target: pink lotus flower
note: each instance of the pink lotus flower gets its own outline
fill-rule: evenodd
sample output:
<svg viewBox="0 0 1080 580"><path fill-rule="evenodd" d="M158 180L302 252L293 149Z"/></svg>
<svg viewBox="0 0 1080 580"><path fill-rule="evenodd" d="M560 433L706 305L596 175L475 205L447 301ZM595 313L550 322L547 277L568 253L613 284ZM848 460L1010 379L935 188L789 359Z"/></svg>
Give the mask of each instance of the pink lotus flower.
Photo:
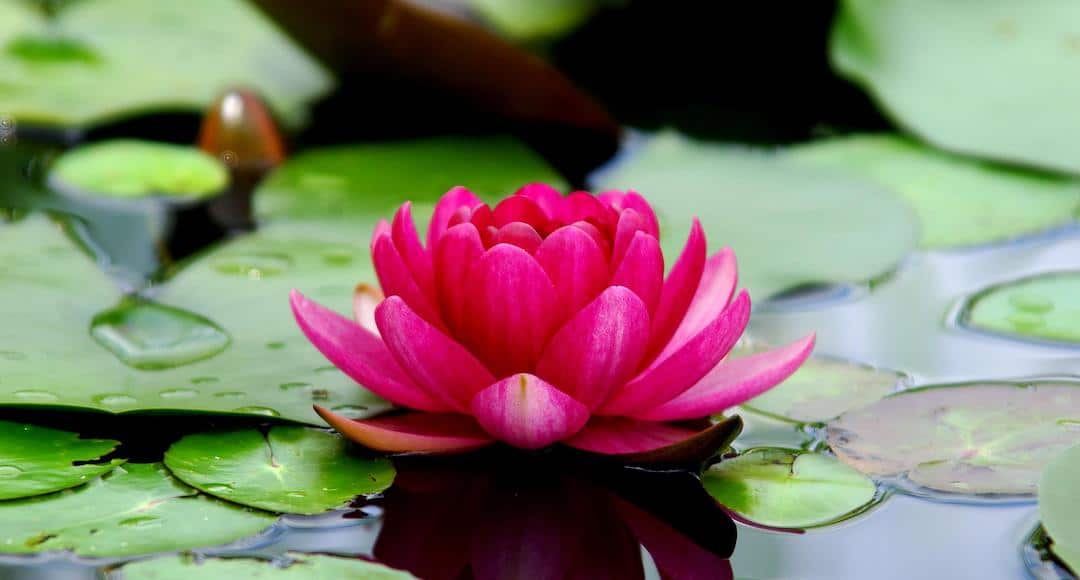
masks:
<svg viewBox="0 0 1080 580"><path fill-rule="evenodd" d="M385 299L366 285L357 288L354 322L294 292L290 295L294 314L305 335L329 360L354 380L408 412L353 421L316 406L316 411L332 426L357 443L380 451L444 453L468 451L500 441L526 450L559 443L588 452L629 456L652 452L691 441L705 432L680 422L706 418L759 394L791 375L812 351L814 335L772 351L730 361L722 360L746 329L751 303L745 290L733 298L737 278L735 256L726 248L707 258L705 234L696 218L685 247L665 279L657 218L649 204L635 192L573 193L564 197L548 186L534 183L490 208L465 188L451 189L436 205L424 246L419 240L407 202L398 210L391 225L383 221L376 227L370 249Z"/></svg>

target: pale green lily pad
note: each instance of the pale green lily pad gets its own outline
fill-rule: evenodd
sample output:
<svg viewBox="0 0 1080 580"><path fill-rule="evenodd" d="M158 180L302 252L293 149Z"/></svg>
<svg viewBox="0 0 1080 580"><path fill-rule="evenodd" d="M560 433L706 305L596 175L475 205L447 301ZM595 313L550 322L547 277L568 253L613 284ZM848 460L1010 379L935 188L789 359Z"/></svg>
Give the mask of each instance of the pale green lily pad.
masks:
<svg viewBox="0 0 1080 580"><path fill-rule="evenodd" d="M95 461L111 452L118 445L118 441L98 439L82 439L74 433L19 423L0 421L0 501L45 494L81 485L108 472L124 461L119 459L101 463L74 463Z"/></svg>
<svg viewBox="0 0 1080 580"><path fill-rule="evenodd" d="M1080 446L1074 446L1061 453L1048 464L1039 481L1038 490L1039 512L1042 525L1052 542L1050 550L1074 571L1080 569Z"/></svg>
<svg viewBox="0 0 1080 580"><path fill-rule="evenodd" d="M231 86L246 86L259 91L285 120L296 125L304 119L306 104L331 90L333 80L322 67L298 48L263 15L245 0L193 0L181 3L134 0L85 0L65 6L51 24L23 2L0 2L0 90L0 111L20 123L74 126L87 126L146 111L199 111L209 105L220 92Z"/></svg>
<svg viewBox="0 0 1080 580"><path fill-rule="evenodd" d="M945 248L1003 241L1071 223L1080 211L1080 180L999 167L938 151L904 138L892 135L863 135L826 140L788 149L788 155L793 159L817 166L835 168L878 181L905 198L917 210L922 226L921 246L925 248Z"/></svg>
<svg viewBox="0 0 1080 580"><path fill-rule="evenodd" d="M1080 272L1057 272L1023 279L992 287L973 296L962 308L959 320L961 324L969 327L1011 336L1060 342L1070 344L1080 344Z"/></svg>
<svg viewBox="0 0 1080 580"><path fill-rule="evenodd" d="M1074 104L1080 99L1080 78L1075 73L1080 47L1080 33L1074 24L1080 20L1080 4L1069 0L951 2L936 0L844 0L836 17L831 40L831 60L838 72L866 88L899 123L935 145L962 153L1023 163L1061 171L1080 172L1080 146L1075 137L1080 131L1080 112Z"/></svg>
<svg viewBox="0 0 1080 580"><path fill-rule="evenodd" d="M177 478L209 494L243 505L281 513L316 514L344 506L355 497L384 491L393 482L395 470L387 459L363 459L349 454L346 441L336 433L304 427L280 426L271 428L266 434L256 430L242 430L188 435L171 446L165 456L165 463Z"/></svg>
<svg viewBox="0 0 1080 580"><path fill-rule="evenodd" d="M0 503L0 553L27 553L69 550L82 557L118 557L223 545L256 534L272 525L276 519L273 515L235 506L201 495L171 477L162 464L127 464L84 486L55 494Z"/></svg>
<svg viewBox="0 0 1080 580"><path fill-rule="evenodd" d="M373 580L402 580L415 578L407 572L393 569L378 563L355 558L347 558L316 554L305 554L289 552L287 562L281 563L249 558L216 558L196 559L182 555L146 560L125 565L108 576L115 580L189 580L196 577L202 580L237 580L256 579L309 580L314 579Z"/></svg>
<svg viewBox="0 0 1080 580"><path fill-rule="evenodd" d="M768 526L788 528L805 528L826 525L848 518L864 510L874 502L877 492L874 482L856 470L826 455L779 448L754 448L712 466L702 475L703 485L721 504L754 523Z"/></svg>
<svg viewBox="0 0 1080 580"><path fill-rule="evenodd" d="M498 199L531 182L546 182L559 189L566 188L562 178L535 153L518 141L506 138L455 137L335 147L305 152L290 160L269 176L258 188L255 198L255 214L263 220L355 220L363 217L370 227L378 220L389 218L401 203L410 199L417 206L414 212L420 215L448 190L460 185L487 199Z"/></svg>
<svg viewBox="0 0 1080 580"><path fill-rule="evenodd" d="M481 18L503 35L518 41L527 42L553 38L569 32L581 25L600 7L602 0L472 0L471 5Z"/></svg>
<svg viewBox="0 0 1080 580"><path fill-rule="evenodd" d="M230 242L200 257L179 273L157 299L175 312L189 312L216 325L230 337L229 345L216 355L191 362L189 345L174 338L190 337L184 324L155 324L154 331L118 333L118 345L154 347L155 371L132 368L90 336L91 320L120 301L120 293L100 271L66 239L56 226L38 214L0 228L0 301L11 305L0 331L0 404L93 409L114 413L156 411L220 413L281 418L324 426L311 407L314 402L358 418L383 412L388 405L343 375L307 342L289 313L288 293L294 286L343 313L350 313L353 286L357 280L371 277L365 237L357 232L356 243L343 243L341 233L273 227ZM178 354L172 367L167 364L170 347ZM169 334L157 341L152 335L159 330Z"/></svg>
<svg viewBox="0 0 1080 580"><path fill-rule="evenodd" d="M786 421L805 424L820 423L834 418L846 411L864 406L881 399L897 388L904 377L899 373L822 356L812 356L790 377L778 385L743 404L742 408ZM769 350L766 345L744 343L731 352L729 357L738 358Z"/></svg>
<svg viewBox="0 0 1080 580"><path fill-rule="evenodd" d="M159 195L195 200L223 193L228 182L228 174L224 164L212 156L194 147L135 140L114 140L91 144L77 148L60 156L53 165L50 180L54 188L64 191L118 198L136 198Z"/></svg>
<svg viewBox="0 0 1080 580"><path fill-rule="evenodd" d="M768 415L749 411L736 407L715 418L720 419L736 415L742 419L743 427L736 440L732 442L732 447L741 450L757 447L811 448L815 443L815 437L812 430L806 426L779 419Z"/></svg>
<svg viewBox="0 0 1080 580"><path fill-rule="evenodd" d="M861 409L844 414L827 425L827 441L839 459L869 475L877 477L898 477L919 488L956 494L983 495L1029 495L1034 493L1039 475L1050 460L1064 449L1080 442L1080 383L1041 381L1023 384L997 383L977 383L920 388L895 394Z"/></svg>
<svg viewBox="0 0 1080 580"><path fill-rule="evenodd" d="M818 283L866 282L892 270L915 245L918 236L915 214L896 196L871 181L788 161L781 156L689 140L674 133L660 133L599 181L602 189L633 189L645 195L660 215L665 256L677 256L685 242L692 216L698 216L709 238L710 250L731 245L739 259L740 281L759 300L800 285Z"/></svg>

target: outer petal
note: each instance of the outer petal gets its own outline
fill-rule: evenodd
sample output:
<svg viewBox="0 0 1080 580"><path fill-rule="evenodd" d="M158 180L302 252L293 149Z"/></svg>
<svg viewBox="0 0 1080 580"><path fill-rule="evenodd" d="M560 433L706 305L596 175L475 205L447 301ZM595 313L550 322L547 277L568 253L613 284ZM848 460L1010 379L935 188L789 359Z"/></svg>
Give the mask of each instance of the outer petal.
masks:
<svg viewBox="0 0 1080 580"><path fill-rule="evenodd" d="M647 233L648 225L646 220L634 210L625 210L620 213L613 238L612 257L611 263L614 269L620 264L628 248L638 232L642 232Z"/></svg>
<svg viewBox="0 0 1080 580"><path fill-rule="evenodd" d="M391 227L391 235L393 243L410 271L414 280L424 294L428 297L429 303L434 304L434 284L431 257L421 244L416 229L411 213L411 202L405 202L395 214Z"/></svg>
<svg viewBox="0 0 1080 580"><path fill-rule="evenodd" d="M651 313L655 312L663 285L664 264L662 251L656 238L644 232L638 231L626 251L620 263L612 276L610 284L628 287L643 300Z"/></svg>
<svg viewBox="0 0 1080 580"><path fill-rule="evenodd" d="M670 421L692 419L710 416L755 397L784 380L797 370L810 354L814 346L815 335L811 334L787 346L750 356L722 362L690 389L668 402L638 414L638 418L655 421Z"/></svg>
<svg viewBox="0 0 1080 580"><path fill-rule="evenodd" d="M443 324L441 317L413 277L403 258L393 242L390 235L384 234L374 240L372 246L372 255L373 263L383 291L386 296L400 296L428 321L442 328Z"/></svg>
<svg viewBox="0 0 1080 580"><path fill-rule="evenodd" d="M715 367L737 341L748 323L750 314L750 301L745 291L705 328L669 356L658 358L599 409L598 414L636 416L672 399L691 387Z"/></svg>
<svg viewBox="0 0 1080 580"><path fill-rule="evenodd" d="M460 207L472 207L482 204L481 200L466 188L458 186L453 188L442 196L435 206L433 214L429 224L427 236L427 248L430 250L447 229L449 220Z"/></svg>
<svg viewBox="0 0 1080 580"><path fill-rule="evenodd" d="M554 232L543 241L533 256L551 279L566 315L577 311L594 298L607 284L607 262L603 252L592 237L584 229L574 226L564 226Z"/></svg>
<svg viewBox="0 0 1080 580"><path fill-rule="evenodd" d="M695 435L699 430L665 423L649 422L619 417L593 417L583 429L562 443L568 446L585 451L607 455L618 455L642 453L657 450L683 441Z"/></svg>
<svg viewBox="0 0 1080 580"><path fill-rule="evenodd" d="M376 335L380 335L374 317L375 309L384 298L383 293L377 288L367 284L361 283L356 286L354 290L353 305L354 320L363 328Z"/></svg>
<svg viewBox="0 0 1080 580"><path fill-rule="evenodd" d="M675 351L709 324L729 304L737 284L737 265L735 255L730 248L724 248L709 258L706 262L699 285L692 301L680 324L660 355L660 359Z"/></svg>
<svg viewBox="0 0 1080 580"><path fill-rule="evenodd" d="M682 321L699 287L706 260L706 238L698 219L694 218L687 243L664 283L657 309L654 317L649 352L656 355L668 342Z"/></svg>
<svg viewBox="0 0 1080 580"><path fill-rule="evenodd" d="M586 407L550 384L531 374L518 374L506 378L479 392L471 403L472 412L481 426L495 438L514 446L525 449L537 449L545 447L572 435L582 428L588 420L589 412Z"/></svg>
<svg viewBox="0 0 1080 580"><path fill-rule="evenodd" d="M466 282L471 268L485 251L479 233L471 222L450 227L436 243L434 249L434 259L439 305L448 326L456 332L462 328L465 315L464 310L466 301L469 297Z"/></svg>
<svg viewBox="0 0 1080 580"><path fill-rule="evenodd" d="M537 374L592 410L606 400L611 392L630 378L637 369L648 341L649 317L646 305L631 291L619 285L608 288L564 325L553 337L547 346L537 366Z"/></svg>
<svg viewBox="0 0 1080 580"><path fill-rule="evenodd" d="M458 453L473 450L494 443L472 418L465 415L436 413L412 413L361 420L352 420L336 414L316 404L315 410L328 424L349 439L364 446L375 450L394 453Z"/></svg>
<svg viewBox="0 0 1080 580"><path fill-rule="evenodd" d="M558 321L558 302L553 284L537 261L521 248L501 243L487 251L472 268L465 286L469 297L465 303L461 332L457 334L497 377L505 377L515 372L532 371Z"/></svg>
<svg viewBox="0 0 1080 580"><path fill-rule="evenodd" d="M400 406L429 411L444 411L450 408L426 393L402 370L381 339L348 319L308 299L294 289L290 295L292 311L301 329L314 346L331 362L351 378L378 395Z"/></svg>
<svg viewBox="0 0 1080 580"><path fill-rule="evenodd" d="M537 249L541 244L543 240L534 228L530 225L523 222L510 222L500 228L494 238L494 243L507 243L521 248L533 255Z"/></svg>

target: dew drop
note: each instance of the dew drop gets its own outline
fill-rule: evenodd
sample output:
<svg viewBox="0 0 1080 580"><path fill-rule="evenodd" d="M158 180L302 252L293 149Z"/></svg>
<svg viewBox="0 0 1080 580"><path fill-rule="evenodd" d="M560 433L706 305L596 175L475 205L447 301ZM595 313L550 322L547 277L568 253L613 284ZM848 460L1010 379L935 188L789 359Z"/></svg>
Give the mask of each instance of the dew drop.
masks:
<svg viewBox="0 0 1080 580"><path fill-rule="evenodd" d="M24 353L8 350L0 350L0 360L13 361L17 361L24 360L28 357Z"/></svg>
<svg viewBox="0 0 1080 580"><path fill-rule="evenodd" d="M286 254L266 252L253 252L251 253L238 253L219 256L212 261L213 267L222 274L245 276L251 279L260 279L264 277L278 275L290 268L292 261Z"/></svg>
<svg viewBox="0 0 1080 580"><path fill-rule="evenodd" d="M353 260L353 253L351 250L343 248L331 248L323 251L322 255L323 261L327 264L333 266L345 266L351 264Z"/></svg>
<svg viewBox="0 0 1080 580"><path fill-rule="evenodd" d="M245 393L237 391L221 391L213 394L214 397L226 399L239 399L245 397Z"/></svg>
<svg viewBox="0 0 1080 580"><path fill-rule="evenodd" d="M0 465L0 479L12 479L19 476L23 473L22 469L16 466L10 465Z"/></svg>
<svg viewBox="0 0 1080 580"><path fill-rule="evenodd" d="M18 400L32 402L54 402L59 400L60 397L50 392L39 390L21 390L13 393L12 396Z"/></svg>
<svg viewBox="0 0 1080 580"><path fill-rule="evenodd" d="M1020 331L1030 330L1043 325L1045 321L1041 315L1022 312L1009 315L1006 319L1015 328Z"/></svg>
<svg viewBox="0 0 1080 580"><path fill-rule="evenodd" d="M1026 312L1038 314L1045 313L1053 309L1053 303L1048 299L1040 295L1029 292L1017 292L1010 295L1008 301L1010 305L1019 310Z"/></svg>
<svg viewBox="0 0 1080 580"><path fill-rule="evenodd" d="M190 379L191 384L197 384L195 385L211 384L219 382L219 379L216 377L205 376L203 377L197 377Z"/></svg>
<svg viewBox="0 0 1080 580"><path fill-rule="evenodd" d="M211 357L221 352L228 346L230 339L223 329L204 317L180 309L147 302L126 301L119 306L95 316L91 324L91 336L102 346L114 354L119 360L132 367L145 370L155 370L172 368Z"/></svg>
<svg viewBox="0 0 1080 580"><path fill-rule="evenodd" d="M161 525L162 523L160 519L154 516L137 516L124 519L118 522L120 526L143 529L157 527Z"/></svg>
<svg viewBox="0 0 1080 580"><path fill-rule="evenodd" d="M198 390L187 388L176 388L174 389L170 389L164 390L159 393L160 397L168 399L190 399L198 396L199 392Z"/></svg>
<svg viewBox="0 0 1080 580"><path fill-rule="evenodd" d="M1059 419L1056 423L1060 426L1067 430L1072 431L1080 431L1080 420L1076 419Z"/></svg>
<svg viewBox="0 0 1080 580"><path fill-rule="evenodd" d="M274 417L280 416L279 412L271 408L259 406L245 406L233 409L233 412L239 413L252 414Z"/></svg>
<svg viewBox="0 0 1080 580"><path fill-rule="evenodd" d="M306 492L300 491L291 491L286 493L287 496L295 498L304 498L307 496Z"/></svg>
<svg viewBox="0 0 1080 580"><path fill-rule="evenodd" d="M218 493L228 493L234 490L233 486L229 484L216 483L212 483L204 486L204 490L209 493L213 494Z"/></svg>
<svg viewBox="0 0 1080 580"><path fill-rule="evenodd" d="M125 394L103 394L92 397L92 400L96 403L107 406L114 407L128 406L136 404L137 400L133 397Z"/></svg>
<svg viewBox="0 0 1080 580"><path fill-rule="evenodd" d="M302 382L288 382L278 385L283 390L290 391L300 389L307 389L311 387L310 383Z"/></svg>
<svg viewBox="0 0 1080 580"><path fill-rule="evenodd" d="M330 395L329 391L325 389L314 389L311 393L311 398L314 400L325 400L329 399Z"/></svg>
<svg viewBox="0 0 1080 580"><path fill-rule="evenodd" d="M286 346L284 342L280 341L273 341L265 343L266 348L272 350L278 350L282 349Z"/></svg>
<svg viewBox="0 0 1080 580"><path fill-rule="evenodd" d="M314 369L314 372L318 374L323 374L334 373L338 371L337 367L330 365L324 365L326 366L321 366Z"/></svg>
<svg viewBox="0 0 1080 580"><path fill-rule="evenodd" d="M364 406L354 405L340 405L331 408L332 411L350 419L358 419L362 418L366 415L368 408Z"/></svg>

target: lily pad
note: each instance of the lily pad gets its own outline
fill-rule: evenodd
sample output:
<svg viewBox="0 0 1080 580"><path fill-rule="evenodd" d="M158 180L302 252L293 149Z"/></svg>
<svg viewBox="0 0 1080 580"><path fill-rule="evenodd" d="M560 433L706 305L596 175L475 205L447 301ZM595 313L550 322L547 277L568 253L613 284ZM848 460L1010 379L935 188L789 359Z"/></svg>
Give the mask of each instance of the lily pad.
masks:
<svg viewBox="0 0 1080 580"><path fill-rule="evenodd" d="M165 463L177 478L209 494L240 504L275 512L303 514L315 514L343 506L357 496L382 492L393 482L395 470L387 459L362 459L348 454L346 441L336 433L304 427L281 426L272 428L265 434L256 430L240 430L221 433L206 433L189 435L172 445L165 456Z"/></svg>
<svg viewBox="0 0 1080 580"><path fill-rule="evenodd" d="M70 550L81 557L119 557L221 545L256 534L274 523L274 515L234 506L201 495L171 477L162 464L128 464L116 468L110 473L79 488L45 496L0 503L0 553L26 553Z"/></svg>
<svg viewBox="0 0 1080 580"><path fill-rule="evenodd" d="M88 408L114 413L156 411L217 413L276 417L323 426L311 404L328 405L356 418L383 412L388 406L333 367L307 342L288 313L288 291L300 286L324 303L350 313L354 282L370 271L365 240L362 236L354 244L322 239L323 231L270 228L235 240L193 260L158 296L158 302L166 307L147 317L105 317L116 322L109 349L99 344L89 332L93 320L120 300L119 290L44 217L34 214L16 223L0 225L0 300L11 305L0 331L0 405ZM192 356L190 337L216 337L191 328L209 321L229 337L227 348L200 360ZM126 364L119 353L132 360L153 360L154 370L143 370ZM162 319L175 314L175 324Z"/></svg>
<svg viewBox="0 0 1080 580"><path fill-rule="evenodd" d="M844 0L836 17L831 40L831 60L838 72L866 88L896 121L937 146L963 153L1076 173L1080 171L1080 146L1074 136L1080 133L1080 112L1074 105L1080 97L1080 81L1074 73L1080 42L1075 24L1080 18L1080 4L1069 0L1042 0L1018 3L1012 0L990 0L974 3L931 0Z"/></svg>
<svg viewBox="0 0 1080 580"><path fill-rule="evenodd" d="M74 433L7 421L0 421L0 501L45 494L77 486L105 474L124 461L119 459L101 463L81 463L94 461L111 452L118 445L118 441L98 439L82 439Z"/></svg>
<svg viewBox="0 0 1080 580"><path fill-rule="evenodd" d="M775 387L743 404L743 408L786 421L805 424L825 422L838 416L848 410L858 408L879 400L894 390L903 379L903 374L822 356L812 356L790 377ZM738 347L728 356L738 358L769 350L765 345L751 344Z"/></svg>
<svg viewBox="0 0 1080 580"><path fill-rule="evenodd" d="M585 22L602 5L602 0L472 0L471 5L477 14L503 35L518 41L527 42L554 38L571 31Z"/></svg>
<svg viewBox="0 0 1080 580"><path fill-rule="evenodd" d="M1080 442L1080 383L1041 381L1023 384L1001 383L978 383L928 387L897 393L861 409L844 414L827 425L827 441L839 459L869 475L879 477L901 477L900 482L930 490L955 494L1016 496L1034 494L1038 477L1049 461L1064 449Z"/></svg>
<svg viewBox="0 0 1080 580"><path fill-rule="evenodd" d="M1074 571L1080 569L1080 446L1074 446L1061 453L1048 464L1040 479L1038 488L1039 512L1043 527L1052 539L1051 550Z"/></svg>
<svg viewBox="0 0 1080 580"><path fill-rule="evenodd" d="M510 194L526 183L545 182L559 188L565 187L562 178L535 153L520 142L507 138L454 137L334 147L305 152L287 162L268 177L256 191L255 213L260 219L349 220L365 216L373 225L376 220L385 218L404 201L411 200L421 208L432 204L452 187L463 185L478 195L492 199Z"/></svg>
<svg viewBox="0 0 1080 580"><path fill-rule="evenodd" d="M660 133L600 181L603 188L633 189L646 195L660 215L665 255L676 255L685 242L692 216L698 216L708 235L712 250L731 245L739 259L741 281L758 300L797 286L816 283L865 282L891 270L914 246L917 239L917 221L912 211L894 195L871 181L788 161L781 156L692 141L673 133Z"/></svg>
<svg viewBox="0 0 1080 580"><path fill-rule="evenodd" d="M943 248L981 244L1006 240L1071 223L1080 212L1080 180L1000 167L941 152L901 137L892 135L861 135L827 140L791 148L787 153L794 159L818 166L840 169L877 181L904 197L916 210L922 224L921 246L925 248Z"/></svg>
<svg viewBox="0 0 1080 580"><path fill-rule="evenodd" d="M196 148L169 144L134 140L112 140L82 146L60 156L53 166L50 181L56 190L118 198L135 198L159 195L188 199L199 199L222 193L228 182L228 171L219 160Z"/></svg>
<svg viewBox="0 0 1080 580"><path fill-rule="evenodd" d="M308 580L317 578L355 580L402 580L415 578L407 572L393 569L378 563L355 558L347 558L316 554L305 554L289 552L286 562L281 562L248 558L215 558L197 559L182 555L147 560L128 564L111 573L109 577L118 580L188 580L195 577L206 580L282 579L287 580Z"/></svg>
<svg viewBox="0 0 1080 580"><path fill-rule="evenodd" d="M1071 344L1080 344L1080 272L1058 272L1031 277L992 287L973 296L962 309L959 318L960 324L973 328L1011 336L1045 340Z"/></svg>
<svg viewBox="0 0 1080 580"><path fill-rule="evenodd" d="M755 523L768 526L788 528L808 528L837 522L861 512L875 501L877 490L874 482L856 470L828 456L816 453L767 447L752 449L712 466L703 474L702 482L711 495L728 508Z"/></svg>
<svg viewBox="0 0 1080 580"><path fill-rule="evenodd" d="M264 94L275 110L293 125L302 122L306 104L331 90L334 81L326 71L298 48L254 7L244 0L193 0L182 4L133 0L85 0L63 6L54 20L47 22L24 2L3 2L0 10L0 84L0 111L22 123L74 126L86 126L145 111L198 111L208 106L223 88L237 85L250 87Z"/></svg>

